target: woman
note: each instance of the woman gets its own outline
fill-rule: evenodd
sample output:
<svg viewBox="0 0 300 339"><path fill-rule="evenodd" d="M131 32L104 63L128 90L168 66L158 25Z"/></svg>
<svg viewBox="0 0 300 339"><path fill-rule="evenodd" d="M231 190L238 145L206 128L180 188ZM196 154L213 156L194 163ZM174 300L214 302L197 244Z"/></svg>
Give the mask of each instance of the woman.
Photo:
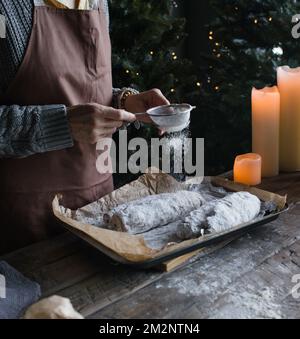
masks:
<svg viewBox="0 0 300 339"><path fill-rule="evenodd" d="M43 1L23 0L16 1L0 0L0 13L6 17L7 25L7 38L0 41L0 114L7 117L3 130L10 126L16 126L15 131L20 135L2 155L15 155L28 157L18 158L3 157L0 162L0 205L1 223L0 254L45 238L61 231L51 211L51 203L55 194L62 193L64 205L69 208L76 209L96 200L113 190L112 176L108 173L98 173L96 169L97 154L95 143L105 137L110 136L126 121L133 121L136 117L129 112L140 112L154 106L168 104L168 100L157 89L139 94L129 89L113 91L111 72L111 49L108 28L107 0L101 0L97 9L89 11L67 10L58 10L44 5ZM118 103L113 109L112 102Z"/></svg>

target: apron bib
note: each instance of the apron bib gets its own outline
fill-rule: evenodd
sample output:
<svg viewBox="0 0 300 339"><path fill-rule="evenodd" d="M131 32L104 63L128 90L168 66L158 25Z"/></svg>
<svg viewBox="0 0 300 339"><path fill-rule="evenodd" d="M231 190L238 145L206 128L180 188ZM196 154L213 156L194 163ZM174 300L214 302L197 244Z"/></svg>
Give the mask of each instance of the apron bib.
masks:
<svg viewBox="0 0 300 339"><path fill-rule="evenodd" d="M94 102L108 106L112 103L111 47L106 18L102 9L89 11L64 10L47 7L35 7L33 28L25 56L15 78L5 94L0 100L2 105L30 105L63 104L69 106ZM74 148L40 154L20 159L0 159L0 209L1 221L0 254L45 239L62 231L63 229L53 215L51 204L55 194L62 193L64 206L72 209L76 209L98 199L113 190L112 176L108 174L98 174L96 167L96 160L99 154L96 150L96 145L83 144L75 142Z"/></svg>

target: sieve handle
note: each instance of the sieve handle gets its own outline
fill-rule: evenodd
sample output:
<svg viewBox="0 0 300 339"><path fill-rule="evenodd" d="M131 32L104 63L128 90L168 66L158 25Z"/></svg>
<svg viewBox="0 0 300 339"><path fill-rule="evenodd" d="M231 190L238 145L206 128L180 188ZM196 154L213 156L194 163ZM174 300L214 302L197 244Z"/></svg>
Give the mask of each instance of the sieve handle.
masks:
<svg viewBox="0 0 300 339"><path fill-rule="evenodd" d="M152 120L148 113L144 112L145 113L134 113L136 117L137 121L143 122L146 123L152 123Z"/></svg>
<svg viewBox="0 0 300 339"><path fill-rule="evenodd" d="M117 130L126 130L130 125L134 124L134 125L136 129L140 129L141 125L140 122L148 123L152 123L152 121L148 114L145 112L143 113L134 113L137 119L132 123L124 123L124 125Z"/></svg>
<svg viewBox="0 0 300 339"><path fill-rule="evenodd" d="M134 115L138 118L136 119L148 117L148 114L145 112L141 113L134 113Z"/></svg>

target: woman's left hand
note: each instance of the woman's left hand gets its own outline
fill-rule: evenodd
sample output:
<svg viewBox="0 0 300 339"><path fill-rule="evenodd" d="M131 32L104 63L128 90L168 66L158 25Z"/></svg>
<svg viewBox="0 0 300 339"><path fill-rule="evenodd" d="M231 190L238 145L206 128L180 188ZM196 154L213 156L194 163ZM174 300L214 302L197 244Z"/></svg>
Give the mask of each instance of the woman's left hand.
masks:
<svg viewBox="0 0 300 339"><path fill-rule="evenodd" d="M127 98L125 102L125 110L132 113L143 113L150 109L151 108L164 105L169 105L170 103L168 100L162 93L159 89L152 89L152 90L129 96ZM142 120L146 123L151 123L151 118L147 118ZM163 131L159 131L162 133L163 135Z"/></svg>

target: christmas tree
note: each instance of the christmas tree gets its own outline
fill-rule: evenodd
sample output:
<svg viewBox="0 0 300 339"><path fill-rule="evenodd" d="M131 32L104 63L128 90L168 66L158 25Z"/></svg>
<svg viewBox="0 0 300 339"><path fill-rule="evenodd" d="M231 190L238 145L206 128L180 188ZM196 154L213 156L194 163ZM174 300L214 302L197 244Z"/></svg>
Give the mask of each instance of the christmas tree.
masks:
<svg viewBox="0 0 300 339"><path fill-rule="evenodd" d="M201 113L201 119L193 123L193 133L205 137L206 160L205 164L210 173L216 173L231 169L235 155L251 151L251 90L253 86L260 88L276 83L276 67L286 64L292 67L299 66L299 42L292 37L292 17L300 11L299 1L265 0L210 0L209 2L214 12L214 19L207 29L207 37L211 47L211 55L202 55L202 62L199 66L199 71L202 77L200 94L196 103Z"/></svg>
<svg viewBox="0 0 300 339"><path fill-rule="evenodd" d="M121 0L119 1L110 1L111 29L111 36L113 47L113 56L112 54L114 84L120 87L126 87L130 86L141 91L147 90L153 88L160 88L164 94L174 102L183 102L187 97L191 96L196 89L196 77L195 72L191 64L188 60L181 58L178 54L178 49L181 45L185 37L185 19L173 15L178 5L175 1L166 0L162 1L152 0Z"/></svg>
<svg viewBox="0 0 300 339"><path fill-rule="evenodd" d="M299 42L292 37L292 17L300 11L299 1L266 0L207 0L213 12L213 20L207 28L207 41L210 46L210 54L201 54L201 61L195 66L181 56L180 47L185 37L185 19L173 15L177 5L175 1L139 0L111 1L113 61L114 84L120 86L131 86L142 91L155 87L159 88L174 102L188 102L198 107L193 114L191 126L192 137L205 137L205 164L206 174L216 174L232 168L234 157L238 154L251 151L251 90L253 86L259 88L276 83L276 67L285 64L294 67L299 65ZM138 132L143 136L152 136L154 131L148 128Z"/></svg>
<svg viewBox="0 0 300 339"><path fill-rule="evenodd" d="M186 36L185 29L186 20L175 14L178 4L174 1L166 0L162 1L152 0L122 0L118 1L110 1L111 31L112 48L113 80L115 86L122 87L131 87L141 91L158 88L166 95L171 102L178 103L188 102L198 91L199 87L195 68L190 61L182 57L180 51L183 42ZM128 128L128 138L141 137L148 139L150 148L150 138L158 136L155 128L145 125L139 131L132 127ZM117 186L124 184L138 177L130 174L123 175L117 174L114 179ZM114 137L118 145L118 133Z"/></svg>

